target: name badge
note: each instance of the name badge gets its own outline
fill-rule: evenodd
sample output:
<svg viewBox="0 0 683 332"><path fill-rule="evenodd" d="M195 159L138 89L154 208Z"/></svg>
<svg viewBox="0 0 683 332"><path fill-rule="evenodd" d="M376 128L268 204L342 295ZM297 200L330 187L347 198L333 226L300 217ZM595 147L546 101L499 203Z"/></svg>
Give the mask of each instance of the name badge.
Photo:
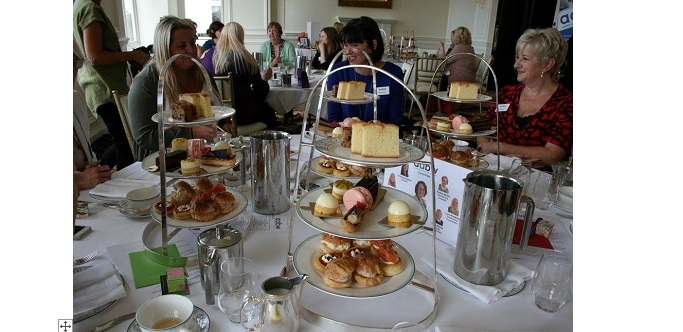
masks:
<svg viewBox="0 0 683 332"><path fill-rule="evenodd" d="M380 95L389 95L389 86L385 86L383 87L378 87L377 90L377 94Z"/></svg>
<svg viewBox="0 0 683 332"><path fill-rule="evenodd" d="M498 107L498 112L506 112L508 109L510 105L511 104L499 104Z"/></svg>

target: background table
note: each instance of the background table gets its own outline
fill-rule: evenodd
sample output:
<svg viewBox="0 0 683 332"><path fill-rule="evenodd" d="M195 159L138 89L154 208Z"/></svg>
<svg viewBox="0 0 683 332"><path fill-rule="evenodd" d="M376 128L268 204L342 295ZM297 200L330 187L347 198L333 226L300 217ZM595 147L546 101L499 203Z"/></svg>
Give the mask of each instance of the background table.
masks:
<svg viewBox="0 0 683 332"><path fill-rule="evenodd" d="M313 88L318 81L323 77L323 73L317 73L309 76L309 88L301 88L296 78L292 75L292 83L291 87L276 86L278 87L271 86L270 91L266 98L266 102L279 114L285 114L294 108L304 108L309 97L313 92ZM314 95L311 105L317 105L317 102L320 95L321 88L320 86ZM326 102L323 102L323 106L322 110L324 111L323 118L326 119Z"/></svg>

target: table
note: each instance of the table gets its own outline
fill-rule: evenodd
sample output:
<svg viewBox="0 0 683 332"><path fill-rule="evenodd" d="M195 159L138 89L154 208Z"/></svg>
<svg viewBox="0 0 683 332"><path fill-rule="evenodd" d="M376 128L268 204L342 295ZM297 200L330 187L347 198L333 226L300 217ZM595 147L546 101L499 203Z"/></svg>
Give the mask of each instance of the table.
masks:
<svg viewBox="0 0 683 332"><path fill-rule="evenodd" d="M266 102L279 114L285 114L294 108L304 108L307 101L313 90L314 85L323 77L323 72L313 72L313 74L309 75L309 84L310 88L301 88L296 78L292 75L292 83L291 87L275 86L270 86L270 91L266 98ZM313 98L311 105L316 105L319 97L319 92L321 87L320 86ZM324 102L323 107L324 113L323 118L326 118L326 102Z"/></svg>
<svg viewBox="0 0 683 332"><path fill-rule="evenodd" d="M573 301L569 302L556 313L550 314L535 308L530 282L519 294L487 304L447 283L442 277L437 276L437 286L440 302L436 318L429 331L453 331L462 328L496 331L513 330L536 331L568 331L573 329ZM77 220L77 224L92 226L93 232L73 245L74 257L80 257L96 249L102 253L96 260L113 255L105 248L116 245L141 243L141 233L151 219L129 219L117 211L90 205L90 217ZM259 281L278 275L284 265L288 242L286 233L251 231L246 237L244 244L245 255L256 262ZM122 314L133 312L148 298L152 288L158 289L159 285L135 289L129 267L116 266L125 279L128 294L105 311L84 321L74 324L74 331L92 331L94 327ZM216 305L206 305L201 284L190 284L190 299L198 306L207 312L211 320L211 331L243 331L242 327L229 321ZM431 234L420 231L394 239L411 252L417 269L431 276L430 268L419 258L431 252ZM568 245L567 251L573 255L572 234L569 230L570 220L555 215L556 210L552 207L546 211L537 210L534 217L542 217L555 222L554 236L561 237ZM304 239L318 232L304 223L294 215L293 249ZM334 297L321 292L309 285L305 285L302 298L311 303L327 301ZM299 331L321 331L319 327L301 319ZM518 259L518 263L534 269L538 260ZM389 304L376 307L378 318L391 309ZM126 331L132 319L110 329L112 331ZM300 135L292 135L292 150L298 150ZM437 252L447 247L445 243L436 240ZM303 149L303 159L307 159L309 150ZM88 199L87 191L82 191L81 198ZM141 167L137 163L128 167ZM285 213L276 217L289 216ZM123 253L113 253L119 256Z"/></svg>
<svg viewBox="0 0 683 332"><path fill-rule="evenodd" d="M305 57L309 60L312 60L314 55L315 55L316 51L315 49L305 48L297 48L295 49L297 57L298 56L307 56Z"/></svg>

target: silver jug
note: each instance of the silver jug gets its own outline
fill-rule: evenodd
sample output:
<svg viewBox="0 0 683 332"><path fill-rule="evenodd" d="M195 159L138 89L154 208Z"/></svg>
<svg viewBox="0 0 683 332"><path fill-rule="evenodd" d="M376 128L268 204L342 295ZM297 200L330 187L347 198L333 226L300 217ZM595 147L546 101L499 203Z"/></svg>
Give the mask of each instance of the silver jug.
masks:
<svg viewBox="0 0 683 332"><path fill-rule="evenodd" d="M240 315L240 319L244 328L249 331L254 331L258 330L262 332L271 331L280 331L285 332L294 331L298 331L300 314L298 301L303 285L308 277L308 275L304 274L293 278L277 277L272 277L266 280L262 283L263 297L259 298L253 296L243 303ZM259 321L255 324L249 327L244 319L244 312L246 307L250 306L250 302L257 302L261 305L260 310Z"/></svg>
<svg viewBox="0 0 683 332"><path fill-rule="evenodd" d="M205 294L207 304L215 304L215 296L218 294L220 285L219 280L221 263L231 257L244 257L243 245L241 232L232 228L230 224L225 224L208 229L199 234L197 240L197 249L201 281Z"/></svg>
<svg viewBox="0 0 683 332"><path fill-rule="evenodd" d="M522 195L523 186L520 180L500 172L486 171L476 171L468 174L464 180L465 186L462 213L456 245L455 258L453 268L455 273L465 280L478 285L495 285L503 281L506 276L508 260L512 244L514 231L517 219L517 212L520 202L527 204L524 220L523 234L520 243L521 249L526 246L530 234L532 218L535 206L531 198Z"/></svg>
<svg viewBox="0 0 683 332"><path fill-rule="evenodd" d="M253 211L260 214L271 215L286 212L290 207L290 143L291 135L286 132L267 130L250 134L252 195L253 199Z"/></svg>

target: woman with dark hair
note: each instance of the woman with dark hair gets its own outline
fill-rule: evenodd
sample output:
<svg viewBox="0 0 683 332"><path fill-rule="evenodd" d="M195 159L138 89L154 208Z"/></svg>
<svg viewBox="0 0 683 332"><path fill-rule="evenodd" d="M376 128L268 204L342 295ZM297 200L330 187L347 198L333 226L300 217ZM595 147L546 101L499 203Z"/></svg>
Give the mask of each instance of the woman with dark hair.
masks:
<svg viewBox="0 0 683 332"><path fill-rule="evenodd" d="M221 34L221 30L223 29L224 25L222 22L218 21L214 21L210 24L209 28L206 33L211 39L207 40L202 46L202 48L206 51L207 51L212 47L216 46L216 45Z"/></svg>
<svg viewBox="0 0 683 332"><path fill-rule="evenodd" d="M425 198L428 190L427 187L426 183L423 181L418 181L416 184L414 189L417 200L424 205L426 205L426 201Z"/></svg>
<svg viewBox="0 0 683 332"><path fill-rule="evenodd" d="M379 98L377 102L377 120L383 123L392 123L400 126L403 115L404 93L402 83L403 72L400 67L390 62L381 61L384 51L384 42L377 23L371 18L362 15L362 17L350 20L340 32L340 38L343 44L347 60L334 64L333 69L349 65L368 65L383 69L396 77L398 81L380 72L376 72L376 85ZM327 108L329 122L340 122L349 117L357 117L364 121L374 120L374 114L373 103L358 105L352 105L329 102ZM345 68L329 76L327 83L327 89L332 90L334 85L338 85L340 81L362 81L366 83L365 92L373 93L372 70L368 68ZM362 51L370 55L370 63Z"/></svg>
<svg viewBox="0 0 683 332"><path fill-rule="evenodd" d="M336 29L332 27L324 27L320 33L320 41L315 55L311 63L311 66L316 69L320 69L327 70L331 64L332 59L334 58L341 49L341 42L339 38L339 35ZM342 58L341 56L336 59L335 63L340 62Z"/></svg>

